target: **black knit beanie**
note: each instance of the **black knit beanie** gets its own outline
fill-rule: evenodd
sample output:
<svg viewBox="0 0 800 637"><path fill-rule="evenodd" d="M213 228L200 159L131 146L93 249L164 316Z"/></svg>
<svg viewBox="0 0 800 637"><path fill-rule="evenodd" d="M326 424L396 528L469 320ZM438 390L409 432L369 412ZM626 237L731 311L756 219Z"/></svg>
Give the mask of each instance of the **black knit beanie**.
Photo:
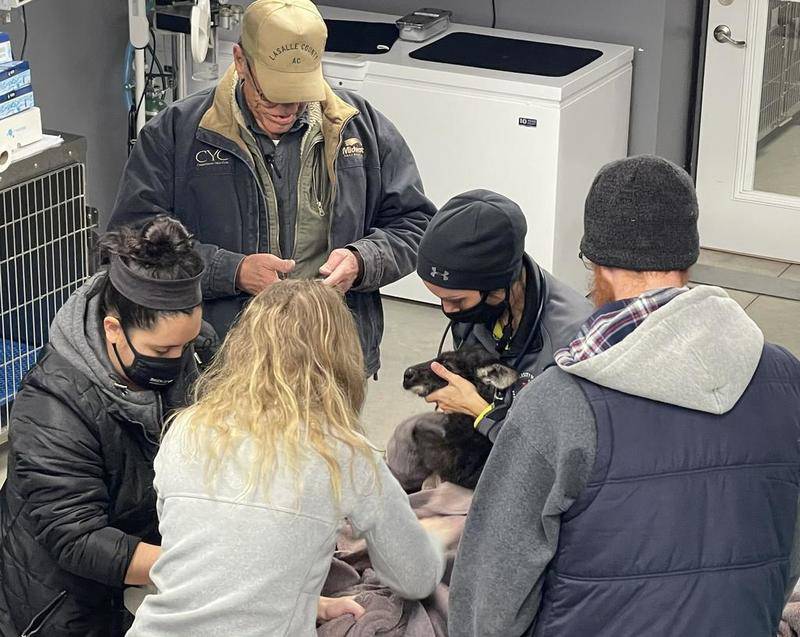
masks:
<svg viewBox="0 0 800 637"><path fill-rule="evenodd" d="M664 159L647 154L612 162L601 169L594 181L586 199L584 220L584 234L581 244L581 251L588 260L598 265L637 271L666 271L687 269L696 262L699 255L698 216L698 204L694 185L690 177L683 169Z"/></svg>
<svg viewBox="0 0 800 637"><path fill-rule="evenodd" d="M417 272L423 280L443 288L488 291L504 288L515 280L522 267L527 226L525 216L517 204L502 195L486 190L475 190L454 197L434 216L422 238L418 253Z"/></svg>

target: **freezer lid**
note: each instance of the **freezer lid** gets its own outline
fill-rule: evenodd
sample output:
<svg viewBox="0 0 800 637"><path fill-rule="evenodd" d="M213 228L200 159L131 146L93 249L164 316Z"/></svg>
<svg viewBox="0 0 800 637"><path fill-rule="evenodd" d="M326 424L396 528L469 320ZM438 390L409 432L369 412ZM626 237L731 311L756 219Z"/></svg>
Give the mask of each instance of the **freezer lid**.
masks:
<svg viewBox="0 0 800 637"><path fill-rule="evenodd" d="M398 38L399 34L397 26L390 22L372 22L332 19L324 19L328 29L328 37L326 45L326 52L362 54L386 54Z"/></svg>
<svg viewBox="0 0 800 637"><path fill-rule="evenodd" d="M410 54L425 45L418 42L397 40L388 52L382 55L339 53L328 50L323 60L324 74L331 80L339 79L352 83L363 82L369 78L405 82L421 82L459 90L466 89L512 96L523 99L532 99L560 103L590 89L595 83L615 74L630 72L634 47L624 45L598 42L459 24L453 24L447 31L431 43L435 43L449 33L460 32L590 49L600 51L602 55L579 70L561 77L518 73L414 59ZM385 23L396 20L396 16L319 5L322 15L327 19Z"/></svg>
<svg viewBox="0 0 800 637"><path fill-rule="evenodd" d="M462 32L451 33L432 43L411 52L410 57L420 60L500 71L548 77L564 77L585 67L602 56L602 52L596 49Z"/></svg>

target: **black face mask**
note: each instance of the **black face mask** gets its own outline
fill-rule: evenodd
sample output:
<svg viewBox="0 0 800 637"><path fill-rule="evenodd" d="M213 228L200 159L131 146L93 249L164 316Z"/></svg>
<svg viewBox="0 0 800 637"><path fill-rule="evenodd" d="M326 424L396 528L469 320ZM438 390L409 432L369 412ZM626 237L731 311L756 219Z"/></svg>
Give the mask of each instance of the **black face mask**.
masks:
<svg viewBox="0 0 800 637"><path fill-rule="evenodd" d="M454 322L459 323L493 325L505 313L509 306L508 300L509 296L509 292L507 288L505 298L495 306L486 302L490 292L482 292L481 299L474 307L455 312L443 312L448 319Z"/></svg>
<svg viewBox="0 0 800 637"><path fill-rule="evenodd" d="M180 357L166 358L142 355L133 346L125 331L123 331L126 341L131 351L134 355L134 359L130 367L124 364L118 352L116 344L112 344L116 357L126 376L138 387L155 391L163 391L173 383L180 373L184 365L185 350Z"/></svg>

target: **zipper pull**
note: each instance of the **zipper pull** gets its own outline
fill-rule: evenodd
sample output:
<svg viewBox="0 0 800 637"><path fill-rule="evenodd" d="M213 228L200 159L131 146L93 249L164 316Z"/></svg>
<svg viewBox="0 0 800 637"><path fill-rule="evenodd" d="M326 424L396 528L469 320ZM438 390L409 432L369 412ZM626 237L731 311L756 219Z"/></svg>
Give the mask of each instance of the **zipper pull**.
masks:
<svg viewBox="0 0 800 637"><path fill-rule="evenodd" d="M316 204L317 204L318 213L320 217L324 217L326 214L323 208L321 201L317 200Z"/></svg>
<svg viewBox="0 0 800 637"><path fill-rule="evenodd" d="M127 386L122 383L118 382L114 380L113 375L112 378L112 383L115 388L119 391L122 396L127 396L128 392L129 391Z"/></svg>
<svg viewBox="0 0 800 637"><path fill-rule="evenodd" d="M41 630L60 606L67 595L67 591L62 591L52 600L38 613L34 616L26 628L21 632L20 637L32 637L39 634Z"/></svg>
<svg viewBox="0 0 800 637"><path fill-rule="evenodd" d="M268 164L272 169L275 174L279 179L284 179L280 171L277 167L275 163L274 156L269 154L266 158Z"/></svg>

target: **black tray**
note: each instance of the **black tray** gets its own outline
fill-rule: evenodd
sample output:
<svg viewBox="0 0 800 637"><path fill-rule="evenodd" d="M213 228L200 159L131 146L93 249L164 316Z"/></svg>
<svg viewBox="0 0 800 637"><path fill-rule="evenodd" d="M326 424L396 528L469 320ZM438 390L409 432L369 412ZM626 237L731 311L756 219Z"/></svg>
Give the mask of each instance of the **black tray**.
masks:
<svg viewBox="0 0 800 637"><path fill-rule="evenodd" d="M328 37L325 51L334 52L368 54L382 54L387 52L398 38L399 32L395 24L391 23L364 22L356 21L325 19L328 30Z"/></svg>
<svg viewBox="0 0 800 637"><path fill-rule="evenodd" d="M410 55L413 59L502 71L550 77L564 77L588 65L603 54L599 50L531 41L460 32L448 34L448 35L428 45L413 51Z"/></svg>

